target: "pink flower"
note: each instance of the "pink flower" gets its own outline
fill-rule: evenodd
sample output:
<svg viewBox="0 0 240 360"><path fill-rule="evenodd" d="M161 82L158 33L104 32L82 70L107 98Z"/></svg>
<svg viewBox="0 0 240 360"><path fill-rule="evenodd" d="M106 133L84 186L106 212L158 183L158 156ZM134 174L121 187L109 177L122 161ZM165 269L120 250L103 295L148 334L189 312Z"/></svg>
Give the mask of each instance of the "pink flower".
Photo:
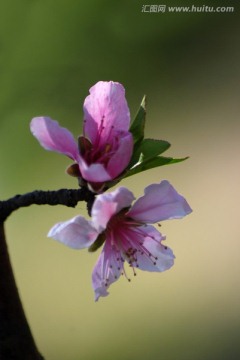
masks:
<svg viewBox="0 0 240 360"><path fill-rule="evenodd" d="M130 115L127 103L125 97L125 91L122 85L113 81L107 82L100 81L90 89L90 95L86 97L83 108L84 112L84 117L83 136L79 137L78 144L69 130L59 126L58 122L48 117L37 117L32 119L30 127L33 134L45 149L55 151L66 155L72 159L78 164L77 175L89 183L97 191L101 190L105 182L110 181L116 178L122 173L129 163L133 149L133 141L131 133L128 131L130 122ZM76 167L73 167L71 172L76 175Z"/></svg>
<svg viewBox="0 0 240 360"><path fill-rule="evenodd" d="M181 218L188 214L192 211L185 199L175 191L168 181L163 181L159 184L154 184L147 187L143 196L141 197L131 206L134 196L128 189L121 187L112 192L98 195L92 207L92 220L88 221L79 215L68 221L57 224L51 229L48 235L70 247L76 249L88 248L95 245L97 242L104 243L103 249L92 274L92 283L95 293L95 300L102 296L108 296L107 288L123 274L128 279L124 266L125 261L129 264L135 276L137 267L142 270L161 272L170 268L174 262L174 256L170 248L162 245L162 241L166 239L155 227L148 224L168 219Z"/></svg>

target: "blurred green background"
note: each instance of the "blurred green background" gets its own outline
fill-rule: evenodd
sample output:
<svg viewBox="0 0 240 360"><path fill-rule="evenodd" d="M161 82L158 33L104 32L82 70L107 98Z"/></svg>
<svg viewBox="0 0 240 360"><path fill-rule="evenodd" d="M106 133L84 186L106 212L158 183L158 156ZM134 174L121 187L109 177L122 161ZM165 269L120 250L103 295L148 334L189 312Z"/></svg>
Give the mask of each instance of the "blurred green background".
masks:
<svg viewBox="0 0 240 360"><path fill-rule="evenodd" d="M167 235L167 243L174 251L177 261L172 269L162 274L139 272L130 285L123 277L110 288L110 296L94 303L91 285L91 273L99 253L90 254L86 251L73 251L45 237L50 227L79 213L86 214L83 202L74 209L31 206L12 215L6 226L9 247L18 285L29 322L40 350L47 360L107 360L154 359L173 360L232 360L239 359L240 301L239 266L240 254L239 207L240 162L239 79L240 72L239 13L236 1L164 1L169 6L197 5L235 6L235 13L144 13L141 6L152 2L130 1L91 0L87 2L74 0L1 0L0 5L0 124L1 162L0 183L1 199L37 189L77 188L77 183L63 172L70 162L61 155L44 151L29 132L30 118L40 115L48 115L70 129L77 137L82 131L82 105L90 87L100 80L115 80L124 85L131 114L134 115L144 94L148 96L147 136L167 140L173 144L167 155L179 157L189 155L190 159L184 163L152 170L121 182L139 196L148 184L166 178L187 198L194 212L184 220L164 222L161 231Z"/></svg>

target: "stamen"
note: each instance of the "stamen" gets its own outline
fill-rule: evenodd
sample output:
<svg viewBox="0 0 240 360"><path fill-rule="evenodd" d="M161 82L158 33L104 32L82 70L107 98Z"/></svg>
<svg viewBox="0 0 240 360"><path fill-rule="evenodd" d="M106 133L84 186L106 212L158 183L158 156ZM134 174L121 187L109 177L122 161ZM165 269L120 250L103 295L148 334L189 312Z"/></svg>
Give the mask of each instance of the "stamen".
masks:
<svg viewBox="0 0 240 360"><path fill-rule="evenodd" d="M104 122L104 120L105 116L103 114L99 128L97 132L97 136L94 146L95 147L97 148L99 146L101 138L102 133L105 127L103 126Z"/></svg>
<svg viewBox="0 0 240 360"><path fill-rule="evenodd" d="M135 276L137 275L134 267L132 267L134 277Z"/></svg>
<svg viewBox="0 0 240 360"><path fill-rule="evenodd" d="M131 279L127 276L124 266L123 268L123 274L128 281L129 282L131 282Z"/></svg>
<svg viewBox="0 0 240 360"><path fill-rule="evenodd" d="M121 261L121 268L119 268L119 270L122 269L122 273L121 274L125 276L126 280L127 279L129 283L132 280L127 276L123 263L124 263L124 259L121 255L122 253L127 254L128 250L125 247L124 237L122 238L118 238L120 237L115 236L115 251L117 251L120 256L121 257L117 257L117 260L120 261ZM133 251L136 249L132 249L129 251Z"/></svg>
<svg viewBox="0 0 240 360"><path fill-rule="evenodd" d="M155 238L155 237L148 234L147 232L143 231L141 224L139 226L135 226L134 229L130 229L130 230L135 232L136 233L140 235L138 236L144 237L148 237L155 241L156 243L160 244L161 242ZM138 227L141 226L141 228ZM143 245L143 242L142 243Z"/></svg>
<svg viewBox="0 0 240 360"><path fill-rule="evenodd" d="M105 146L105 153L108 153L109 152L111 148L111 144L107 143Z"/></svg>
<svg viewBox="0 0 240 360"><path fill-rule="evenodd" d="M131 229L125 229L123 235L125 240L129 243L129 247L127 251L125 252L127 257L129 257L129 263L131 263L131 267L138 267L137 260L138 262L137 256L137 252L141 254L141 256L145 256L147 259L151 261L155 267L157 258L143 245L143 241L140 240L144 236L150 236L141 230L143 229L136 228L133 229L129 228ZM138 237L134 236L134 240L132 240L132 232L142 237L138 240ZM150 237L152 238L159 243L154 237Z"/></svg>
<svg viewBox="0 0 240 360"><path fill-rule="evenodd" d="M107 165L108 162L110 158L114 155L115 151L113 149L111 152L112 146L111 144L108 144L102 148L102 149L95 145L94 143L94 147L89 151L88 152L86 156L85 154L85 160L87 160L89 164L90 163L96 162L101 163Z"/></svg>
<svg viewBox="0 0 240 360"><path fill-rule="evenodd" d="M114 128L114 125L112 125L110 129L107 137L106 140L107 142L112 136L112 132Z"/></svg>

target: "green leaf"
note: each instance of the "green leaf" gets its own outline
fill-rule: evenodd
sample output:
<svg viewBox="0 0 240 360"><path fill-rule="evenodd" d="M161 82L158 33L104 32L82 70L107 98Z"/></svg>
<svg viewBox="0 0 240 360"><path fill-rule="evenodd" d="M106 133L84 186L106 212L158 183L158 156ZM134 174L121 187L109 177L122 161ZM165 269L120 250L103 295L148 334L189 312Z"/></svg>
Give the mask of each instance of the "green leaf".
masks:
<svg viewBox="0 0 240 360"><path fill-rule="evenodd" d="M88 249L89 252L95 252L98 248L102 246L106 239L106 237L104 233L103 233L99 234L99 235L95 241Z"/></svg>
<svg viewBox="0 0 240 360"><path fill-rule="evenodd" d="M162 140L148 139L144 139L140 147L145 159L151 158L161 154L162 153L168 149L171 145L169 142Z"/></svg>
<svg viewBox="0 0 240 360"><path fill-rule="evenodd" d="M146 96L144 96L138 111L135 118L130 127L130 130L129 130L132 134L133 135L134 143L135 144L142 141L144 137L145 120L146 116Z"/></svg>
<svg viewBox="0 0 240 360"><path fill-rule="evenodd" d="M145 139L134 149L133 154L129 165L129 169L139 162L142 162L148 160L157 156L161 154L165 151L171 146L169 142L162 140L149 139Z"/></svg>
<svg viewBox="0 0 240 360"><path fill-rule="evenodd" d="M152 158L151 158L145 161L140 162L140 163L129 170L127 171L123 177L124 178L134 175L143 171L144 171L157 167L176 163L181 162L187 159L188 157L176 159L170 157L166 157L159 156Z"/></svg>

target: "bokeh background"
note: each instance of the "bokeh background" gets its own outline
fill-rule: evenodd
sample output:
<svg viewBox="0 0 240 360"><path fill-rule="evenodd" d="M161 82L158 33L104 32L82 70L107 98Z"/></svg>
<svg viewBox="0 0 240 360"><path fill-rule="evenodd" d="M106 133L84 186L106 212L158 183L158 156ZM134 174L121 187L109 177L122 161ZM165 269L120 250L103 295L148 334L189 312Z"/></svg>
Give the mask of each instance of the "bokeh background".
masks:
<svg viewBox="0 0 240 360"><path fill-rule="evenodd" d="M95 303L91 286L91 272L99 253L90 254L86 251L74 251L46 237L49 228L58 221L66 220L79 213L86 214L84 203L79 203L76 209L41 207L33 206L14 213L6 224L8 243L20 293L33 333L40 350L47 360L107 360L154 359L173 360L234 360L240 358L239 338L240 322L240 286L239 282L240 240L239 220L240 184L239 156L240 150L239 66L240 60L238 1L164 1L169 6L197 5L235 6L235 13L142 13L142 5L153 3L140 1L80 0L1 0L0 5L0 163L0 194L2 199L37 189L78 188L75 180L67 176L64 171L70 161L60 155L43 150L29 131L30 118L40 115L48 115L70 129L76 136L81 133L82 119L82 105L90 87L100 80L116 80L124 85L132 117L136 111L144 94L148 95L148 107L146 136L168 140L172 145L166 155L180 157L191 156L186 162L149 171L121 182L139 196L147 184L167 179L186 197L194 211L186 219L162 222L162 232L167 235L167 244L174 250L176 261L173 269L161 274L139 272L130 284L123 278L110 287L110 296Z"/></svg>

